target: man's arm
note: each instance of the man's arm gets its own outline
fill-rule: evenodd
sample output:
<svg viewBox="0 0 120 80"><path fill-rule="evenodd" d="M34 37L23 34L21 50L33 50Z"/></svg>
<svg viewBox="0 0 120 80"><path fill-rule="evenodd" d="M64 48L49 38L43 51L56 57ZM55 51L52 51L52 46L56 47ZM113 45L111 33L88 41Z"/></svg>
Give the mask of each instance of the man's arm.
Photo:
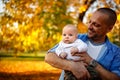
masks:
<svg viewBox="0 0 120 80"><path fill-rule="evenodd" d="M76 62L63 59L59 58L55 53L47 53L47 55L45 57L45 62L46 62L54 67L61 69L70 71L79 79L85 79L85 80L89 78L90 77L89 73L82 62Z"/></svg>
<svg viewBox="0 0 120 80"><path fill-rule="evenodd" d="M65 70L69 70L69 65L68 67L69 61L66 60L58 57L55 53L47 53L45 57L45 62L46 62L52 66L57 68Z"/></svg>
<svg viewBox="0 0 120 80"><path fill-rule="evenodd" d="M102 79L103 80L120 80L120 77L113 73L109 71L108 71L105 69L99 64L98 64L96 68L94 69L98 71Z"/></svg>
<svg viewBox="0 0 120 80"><path fill-rule="evenodd" d="M97 70L98 72L99 73L101 78L103 79L101 80L120 80L120 77L115 74L114 73L109 71L104 68L98 63L97 62L97 66L95 68L96 72ZM87 53L83 52L84 53L76 54L74 55L82 57L80 59L85 62L85 63L90 64L90 61L92 61L92 59Z"/></svg>

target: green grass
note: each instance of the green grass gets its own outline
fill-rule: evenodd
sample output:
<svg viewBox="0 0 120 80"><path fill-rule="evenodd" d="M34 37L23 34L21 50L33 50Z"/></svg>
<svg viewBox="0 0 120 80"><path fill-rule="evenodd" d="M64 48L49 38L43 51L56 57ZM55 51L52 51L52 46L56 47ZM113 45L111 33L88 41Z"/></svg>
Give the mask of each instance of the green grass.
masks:
<svg viewBox="0 0 120 80"><path fill-rule="evenodd" d="M18 54L10 53L0 53L0 60L19 60L21 61L24 60L22 61L27 60L44 60L44 59L46 52L47 51L41 51L43 52L39 52L27 53L16 53Z"/></svg>

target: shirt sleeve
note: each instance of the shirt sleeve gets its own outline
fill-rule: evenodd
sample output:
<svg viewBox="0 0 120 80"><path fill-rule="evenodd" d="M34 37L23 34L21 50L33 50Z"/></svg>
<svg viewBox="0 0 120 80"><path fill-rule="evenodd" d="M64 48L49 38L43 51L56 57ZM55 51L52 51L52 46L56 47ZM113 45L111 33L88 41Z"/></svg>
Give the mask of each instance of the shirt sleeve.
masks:
<svg viewBox="0 0 120 80"><path fill-rule="evenodd" d="M55 46L48 50L48 53L52 52L50 53L55 53L55 51L59 44L56 44Z"/></svg>
<svg viewBox="0 0 120 80"><path fill-rule="evenodd" d="M55 52L59 57L62 51L63 53L63 49L61 45L60 44L56 47Z"/></svg>
<svg viewBox="0 0 120 80"><path fill-rule="evenodd" d="M120 47L116 52L117 54L114 59L113 61L113 65L111 65L111 72L112 72L118 75L119 77L120 75Z"/></svg>

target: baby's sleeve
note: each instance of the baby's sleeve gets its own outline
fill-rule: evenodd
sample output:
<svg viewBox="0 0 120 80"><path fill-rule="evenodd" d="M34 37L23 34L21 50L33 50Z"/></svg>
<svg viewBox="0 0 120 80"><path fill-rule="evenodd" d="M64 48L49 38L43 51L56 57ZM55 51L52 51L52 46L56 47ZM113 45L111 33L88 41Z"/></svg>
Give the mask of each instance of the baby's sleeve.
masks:
<svg viewBox="0 0 120 80"><path fill-rule="evenodd" d="M77 43L77 47L79 51L80 52L84 52L88 50L87 44L81 40L80 39Z"/></svg>

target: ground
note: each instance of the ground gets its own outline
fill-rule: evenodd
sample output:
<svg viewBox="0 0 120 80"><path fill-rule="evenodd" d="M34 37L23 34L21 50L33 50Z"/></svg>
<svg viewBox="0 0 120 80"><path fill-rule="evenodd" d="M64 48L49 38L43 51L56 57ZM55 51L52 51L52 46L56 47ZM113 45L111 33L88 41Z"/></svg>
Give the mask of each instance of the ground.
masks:
<svg viewBox="0 0 120 80"><path fill-rule="evenodd" d="M60 75L61 70L58 69L51 66L43 61L17 61L5 60L1 60L0 63L0 80L58 80Z"/></svg>

